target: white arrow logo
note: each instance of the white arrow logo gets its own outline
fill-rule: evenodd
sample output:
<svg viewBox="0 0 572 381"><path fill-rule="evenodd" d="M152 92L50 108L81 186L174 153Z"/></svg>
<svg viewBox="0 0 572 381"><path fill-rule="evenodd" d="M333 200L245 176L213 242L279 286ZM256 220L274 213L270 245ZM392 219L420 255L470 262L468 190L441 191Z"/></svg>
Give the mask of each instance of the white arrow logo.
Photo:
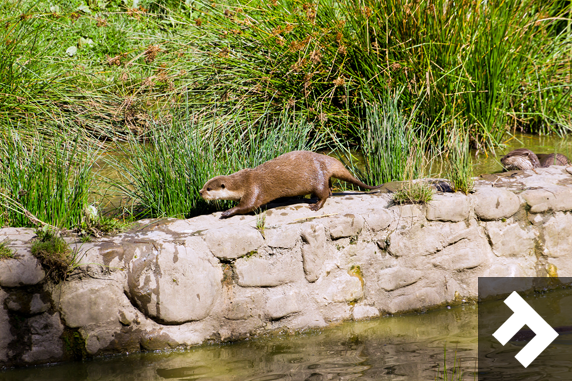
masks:
<svg viewBox="0 0 572 381"><path fill-rule="evenodd" d="M555 340L558 334L520 295L515 290L504 302L514 313L493 335L503 346L526 324L535 334L534 338L514 357L526 368Z"/></svg>

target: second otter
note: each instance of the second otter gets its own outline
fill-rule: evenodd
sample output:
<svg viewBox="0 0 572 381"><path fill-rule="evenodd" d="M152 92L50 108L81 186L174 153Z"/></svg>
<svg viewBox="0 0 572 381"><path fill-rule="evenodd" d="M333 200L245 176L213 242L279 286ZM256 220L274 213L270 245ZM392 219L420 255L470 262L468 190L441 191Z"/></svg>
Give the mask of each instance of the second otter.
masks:
<svg viewBox="0 0 572 381"><path fill-rule="evenodd" d="M303 196L308 194L312 194L318 197L318 201L310 206L311 210L316 211L323 207L326 200L331 194L331 178L336 178L366 189L376 189L382 186L370 186L356 179L344 166L340 161L334 158L308 151L293 151L266 162L253 169L244 169L228 176L217 176L207 182L200 191L201 196L206 200L230 200L239 201L238 205L222 213L221 218L225 218L238 214L248 213L273 200L283 197Z"/></svg>

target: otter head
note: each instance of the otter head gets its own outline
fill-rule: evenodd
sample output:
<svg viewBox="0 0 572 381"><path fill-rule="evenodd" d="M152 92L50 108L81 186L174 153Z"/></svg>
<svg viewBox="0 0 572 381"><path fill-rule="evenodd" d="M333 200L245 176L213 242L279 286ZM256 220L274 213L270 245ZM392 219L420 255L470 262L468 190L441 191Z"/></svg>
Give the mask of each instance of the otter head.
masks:
<svg viewBox="0 0 572 381"><path fill-rule="evenodd" d="M208 200L229 200L240 201L242 194L233 189L232 179L229 178L229 176L217 176L207 182L199 192L203 199Z"/></svg>

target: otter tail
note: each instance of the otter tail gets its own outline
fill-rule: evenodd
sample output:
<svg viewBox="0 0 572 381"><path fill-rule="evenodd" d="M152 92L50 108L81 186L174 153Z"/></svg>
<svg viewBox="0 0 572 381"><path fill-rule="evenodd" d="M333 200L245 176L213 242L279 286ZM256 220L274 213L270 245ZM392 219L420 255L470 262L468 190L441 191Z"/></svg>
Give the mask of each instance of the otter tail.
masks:
<svg viewBox="0 0 572 381"><path fill-rule="evenodd" d="M358 186L362 188L372 190L382 188L383 184L375 186L371 186L366 184L355 178L342 164L341 168L337 168L333 175L333 177L344 181Z"/></svg>

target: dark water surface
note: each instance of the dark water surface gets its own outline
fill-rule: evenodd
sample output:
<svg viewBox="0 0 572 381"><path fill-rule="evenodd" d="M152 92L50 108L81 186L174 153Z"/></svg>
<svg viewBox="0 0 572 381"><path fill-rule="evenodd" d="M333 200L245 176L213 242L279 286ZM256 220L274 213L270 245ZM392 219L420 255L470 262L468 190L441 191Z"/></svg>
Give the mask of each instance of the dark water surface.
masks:
<svg viewBox="0 0 572 381"><path fill-rule="evenodd" d="M470 305L435 311L419 315L380 318L372 321L345 323L319 331L297 335L255 339L232 344L204 346L182 352L137 354L50 366L0 372L0 380L13 381L50 380L58 381L83 380L134 380L314 380L433 380L441 378L445 354L447 358L448 369L452 367L455 354L460 361L467 380L472 380L477 357L477 306Z"/></svg>

